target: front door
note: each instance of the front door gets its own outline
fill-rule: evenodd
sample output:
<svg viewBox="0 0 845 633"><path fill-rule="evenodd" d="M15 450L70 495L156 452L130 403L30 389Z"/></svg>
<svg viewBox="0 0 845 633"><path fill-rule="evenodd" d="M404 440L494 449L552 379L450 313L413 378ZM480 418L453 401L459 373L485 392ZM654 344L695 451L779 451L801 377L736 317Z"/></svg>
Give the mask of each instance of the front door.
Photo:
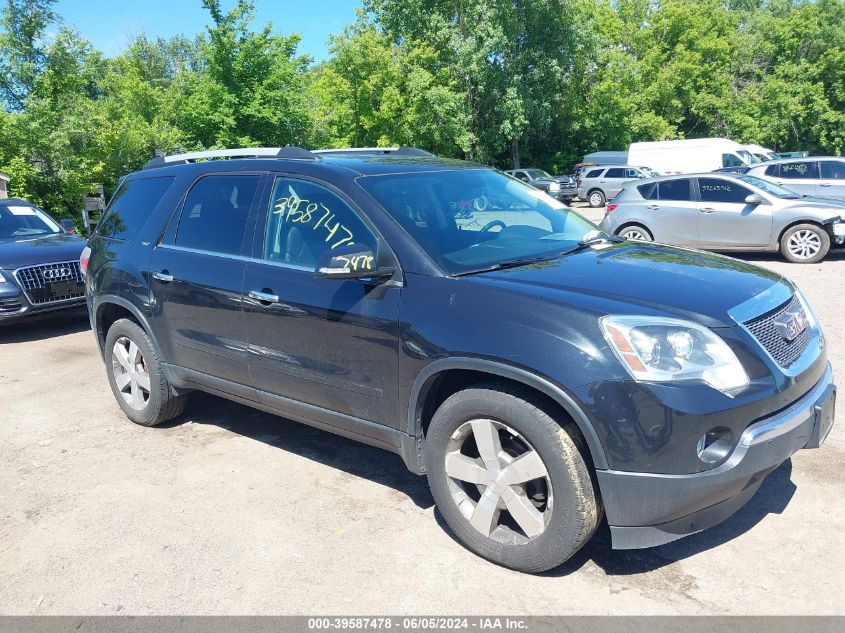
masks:
<svg viewBox="0 0 845 633"><path fill-rule="evenodd" d="M151 301L159 328L167 332L164 337L172 346L167 358L172 363L227 380L248 384L247 346L242 321L242 287L247 258L245 252L251 209L262 178L258 175L215 175L202 177L191 188L182 207L175 234L167 238L154 249L151 261Z"/></svg>
<svg viewBox="0 0 845 633"><path fill-rule="evenodd" d="M761 247L770 244L772 225L772 205L766 203L755 205L745 203L746 196L756 192L731 180L718 178L698 178L698 204L699 214L698 227L700 247L713 249L726 248Z"/></svg>
<svg viewBox="0 0 845 633"><path fill-rule="evenodd" d="M840 200L845 200L845 159L829 159L820 161L820 183L816 195L836 198Z"/></svg>
<svg viewBox="0 0 845 633"><path fill-rule="evenodd" d="M244 309L253 386L266 393L260 395L268 404L283 407L285 402L274 395L302 402L345 415L394 427L398 426L398 314L401 288L362 280L315 279L314 271L320 255L345 244L368 246L375 252L379 244L374 232L345 198L322 184L298 178L277 177L271 189L271 196L257 226L253 259L247 264L244 283Z"/></svg>

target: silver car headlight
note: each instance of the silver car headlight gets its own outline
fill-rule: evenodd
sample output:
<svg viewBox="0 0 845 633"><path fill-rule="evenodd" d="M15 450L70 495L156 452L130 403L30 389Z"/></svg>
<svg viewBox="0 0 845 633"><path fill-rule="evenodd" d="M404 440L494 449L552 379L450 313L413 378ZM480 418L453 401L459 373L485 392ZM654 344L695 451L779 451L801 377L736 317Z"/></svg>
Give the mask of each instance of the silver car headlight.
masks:
<svg viewBox="0 0 845 633"><path fill-rule="evenodd" d="M622 363L634 379L640 381L671 382L690 380L701 380L727 395L749 384L748 375L734 353L724 340L709 329L695 323L678 319L643 316L602 316L600 324L606 339Z"/></svg>

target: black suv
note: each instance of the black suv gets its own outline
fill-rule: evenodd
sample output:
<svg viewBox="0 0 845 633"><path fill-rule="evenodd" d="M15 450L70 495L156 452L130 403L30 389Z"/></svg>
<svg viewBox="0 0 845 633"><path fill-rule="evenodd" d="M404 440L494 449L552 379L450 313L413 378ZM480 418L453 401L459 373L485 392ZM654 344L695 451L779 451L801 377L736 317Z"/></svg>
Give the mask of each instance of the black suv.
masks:
<svg viewBox="0 0 845 633"><path fill-rule="evenodd" d="M159 158L124 179L83 255L90 318L116 399L131 421L154 426L181 413L190 390L202 390L399 453L412 472L427 475L435 501L448 525L468 548L499 564L535 573L567 560L589 539L605 514L615 549L658 545L716 524L744 505L767 475L798 449L819 447L833 424L835 388L820 327L801 292L780 275L728 257L609 237L544 193L485 166L440 158L415 149L311 152L297 148L216 151ZM471 208L470 217L456 218L454 208ZM473 202L483 195L490 202L482 212Z"/></svg>

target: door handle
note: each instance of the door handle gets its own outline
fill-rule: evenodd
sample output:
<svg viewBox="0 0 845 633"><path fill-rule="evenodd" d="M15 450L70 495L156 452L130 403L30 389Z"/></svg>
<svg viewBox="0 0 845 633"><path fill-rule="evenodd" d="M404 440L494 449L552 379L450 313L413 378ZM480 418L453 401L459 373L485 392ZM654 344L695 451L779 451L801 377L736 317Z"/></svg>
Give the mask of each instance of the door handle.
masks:
<svg viewBox="0 0 845 633"><path fill-rule="evenodd" d="M661 206L652 204L653 205L647 205L647 209L652 210L659 210Z"/></svg>
<svg viewBox="0 0 845 633"><path fill-rule="evenodd" d="M832 183L820 183L819 186L824 187L828 187L832 186Z"/></svg>
<svg viewBox="0 0 845 633"><path fill-rule="evenodd" d="M278 295L273 294L261 291L251 290L248 294L249 297L263 303L277 303L279 299Z"/></svg>
<svg viewBox="0 0 845 633"><path fill-rule="evenodd" d="M174 279L173 275L169 274L166 270L162 271L153 273L153 278L164 283L171 283Z"/></svg>
<svg viewBox="0 0 845 633"><path fill-rule="evenodd" d="M700 209L700 212L705 213L712 213L716 210L714 208L708 207L704 207Z"/></svg>

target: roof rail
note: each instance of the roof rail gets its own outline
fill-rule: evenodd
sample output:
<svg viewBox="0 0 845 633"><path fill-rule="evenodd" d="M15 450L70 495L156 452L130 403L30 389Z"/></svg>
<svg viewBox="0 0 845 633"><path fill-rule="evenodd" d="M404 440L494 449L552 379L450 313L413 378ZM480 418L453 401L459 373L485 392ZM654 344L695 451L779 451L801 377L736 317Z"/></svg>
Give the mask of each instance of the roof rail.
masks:
<svg viewBox="0 0 845 633"><path fill-rule="evenodd" d="M315 150L311 153L321 155L335 155L364 156L383 155L406 156L431 157L435 155L420 148L405 146L400 146L396 147L375 147L353 148L336 148L319 150Z"/></svg>
<svg viewBox="0 0 845 633"><path fill-rule="evenodd" d="M284 158L302 160L319 160L318 156L303 148L292 146L284 147L264 147L229 149L200 151L166 156L157 156L153 158L144 165L143 170L178 164L183 164L199 160L221 158L256 158L260 157L269 158Z"/></svg>

